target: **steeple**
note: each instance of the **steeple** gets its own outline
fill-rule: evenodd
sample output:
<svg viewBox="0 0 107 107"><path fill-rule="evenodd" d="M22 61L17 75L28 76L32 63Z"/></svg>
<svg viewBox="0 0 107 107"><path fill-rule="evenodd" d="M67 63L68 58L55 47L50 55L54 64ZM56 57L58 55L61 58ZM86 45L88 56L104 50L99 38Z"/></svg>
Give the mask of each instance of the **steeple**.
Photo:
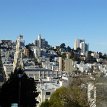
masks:
<svg viewBox="0 0 107 107"><path fill-rule="evenodd" d="M23 67L23 57L21 45L21 40L23 39L21 35L17 38L16 43L16 51L14 55L13 69L14 72L15 68L21 67L22 69Z"/></svg>

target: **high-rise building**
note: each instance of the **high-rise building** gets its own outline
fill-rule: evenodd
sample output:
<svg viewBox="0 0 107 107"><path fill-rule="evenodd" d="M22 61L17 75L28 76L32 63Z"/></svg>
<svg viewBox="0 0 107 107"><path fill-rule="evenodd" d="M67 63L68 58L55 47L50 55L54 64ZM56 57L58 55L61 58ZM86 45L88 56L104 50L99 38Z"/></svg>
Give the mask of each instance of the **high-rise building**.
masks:
<svg viewBox="0 0 107 107"><path fill-rule="evenodd" d="M79 47L81 50L81 52L84 56L85 52L87 52L89 50L89 46L86 42L85 44L85 40L77 39L76 39L74 43L74 50L77 50Z"/></svg>
<svg viewBox="0 0 107 107"><path fill-rule="evenodd" d="M81 53L84 54L85 54L85 50L86 52L85 47L86 46L85 42L81 42L80 45Z"/></svg>
<svg viewBox="0 0 107 107"><path fill-rule="evenodd" d="M89 44L85 44L85 50L88 51L89 51Z"/></svg>
<svg viewBox="0 0 107 107"><path fill-rule="evenodd" d="M39 39L35 40L34 44L41 49L45 48L44 49L51 47L47 44L49 43L44 39L41 38L41 33L40 35L39 33L38 38Z"/></svg>
<svg viewBox="0 0 107 107"><path fill-rule="evenodd" d="M74 43L74 50L77 50L75 49L80 48L80 44L81 42L85 42L85 40L76 39Z"/></svg>

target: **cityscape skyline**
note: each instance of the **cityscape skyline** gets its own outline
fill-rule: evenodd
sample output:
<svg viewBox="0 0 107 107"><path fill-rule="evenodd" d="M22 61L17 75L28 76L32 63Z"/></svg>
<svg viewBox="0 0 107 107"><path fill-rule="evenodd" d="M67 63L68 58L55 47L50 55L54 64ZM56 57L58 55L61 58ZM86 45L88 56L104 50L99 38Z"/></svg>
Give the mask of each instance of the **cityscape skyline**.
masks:
<svg viewBox="0 0 107 107"><path fill-rule="evenodd" d="M106 31L107 25L107 20L106 22L107 17L106 13L107 9L107 1L105 0L80 0L82 1L76 0L32 0L28 1L24 0L12 0L8 1L4 0L3 1L1 0L0 3L0 17L0 40L6 39L15 40L17 36L21 34L23 35L26 42L26 43L30 43L35 42L33 41L37 39L38 34L41 34L43 38L44 38L48 41L50 45L54 46L57 45L61 45L59 44L64 43L67 45L71 46L72 49L73 47L75 38L76 39L85 39L88 44L89 42L90 48L89 50L96 51L106 52L107 54L107 45L106 41L107 37L107 29Z"/></svg>

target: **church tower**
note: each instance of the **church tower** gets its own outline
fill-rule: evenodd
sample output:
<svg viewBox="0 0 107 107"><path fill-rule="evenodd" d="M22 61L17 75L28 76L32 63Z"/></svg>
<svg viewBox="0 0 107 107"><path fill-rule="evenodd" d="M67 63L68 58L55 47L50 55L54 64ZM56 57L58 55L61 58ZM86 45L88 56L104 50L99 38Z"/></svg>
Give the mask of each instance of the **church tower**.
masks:
<svg viewBox="0 0 107 107"><path fill-rule="evenodd" d="M21 67L22 69L23 67L23 52L22 54L23 51L21 47L21 42L23 38L21 34L17 39L16 42L16 51L14 55L13 69L14 72L15 68Z"/></svg>

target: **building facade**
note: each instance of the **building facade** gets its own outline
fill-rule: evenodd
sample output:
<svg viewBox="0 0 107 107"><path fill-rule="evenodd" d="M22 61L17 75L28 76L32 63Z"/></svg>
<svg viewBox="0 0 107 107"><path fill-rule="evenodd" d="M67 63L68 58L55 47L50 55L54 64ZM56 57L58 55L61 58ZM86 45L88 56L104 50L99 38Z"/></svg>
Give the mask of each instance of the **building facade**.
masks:
<svg viewBox="0 0 107 107"><path fill-rule="evenodd" d="M77 50L78 48L81 49L81 54L84 55L85 55L86 52L89 51L89 46L86 42L85 44L85 40L77 39L76 39L74 43L74 50Z"/></svg>
<svg viewBox="0 0 107 107"><path fill-rule="evenodd" d="M35 40L34 44L41 49L45 48L43 49L45 49L50 47L47 41L41 37L41 33L40 35L39 33L38 38L39 39Z"/></svg>

